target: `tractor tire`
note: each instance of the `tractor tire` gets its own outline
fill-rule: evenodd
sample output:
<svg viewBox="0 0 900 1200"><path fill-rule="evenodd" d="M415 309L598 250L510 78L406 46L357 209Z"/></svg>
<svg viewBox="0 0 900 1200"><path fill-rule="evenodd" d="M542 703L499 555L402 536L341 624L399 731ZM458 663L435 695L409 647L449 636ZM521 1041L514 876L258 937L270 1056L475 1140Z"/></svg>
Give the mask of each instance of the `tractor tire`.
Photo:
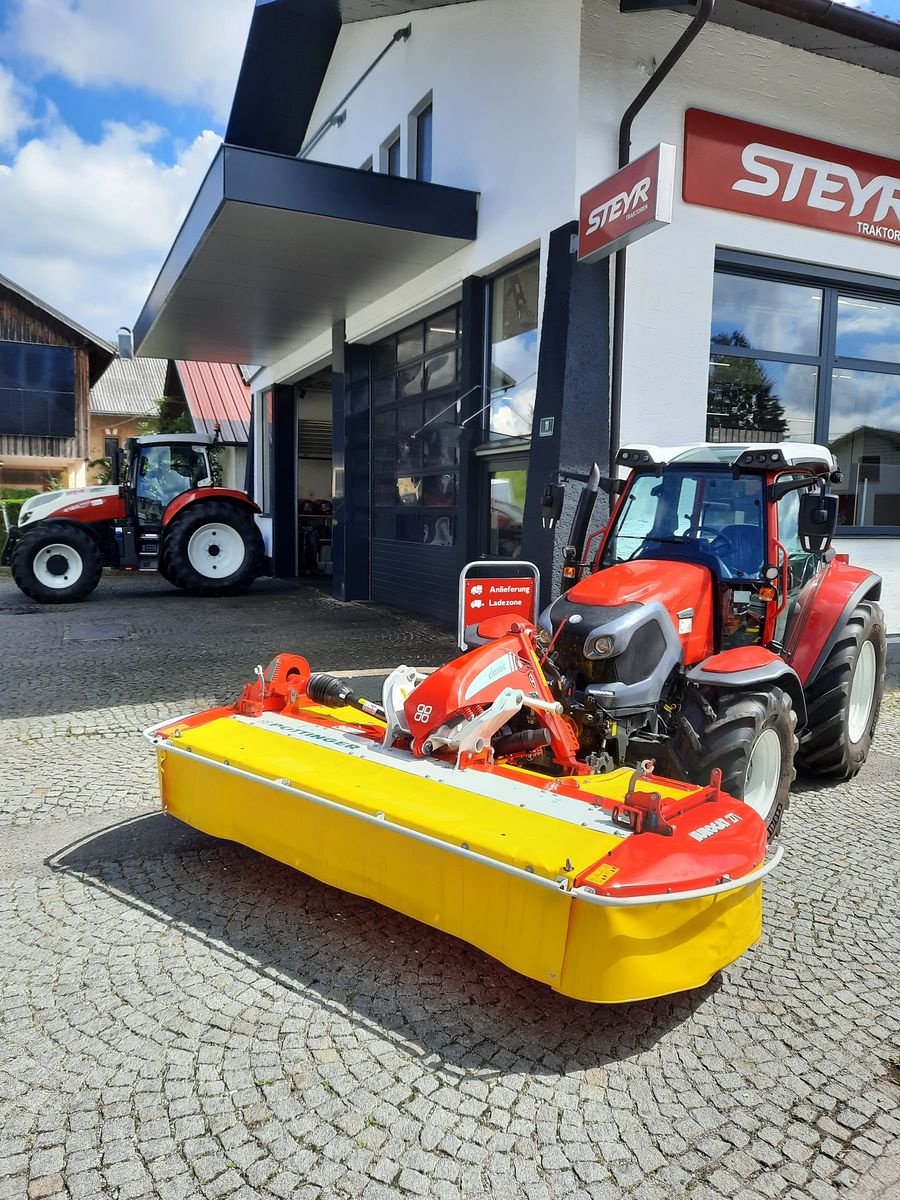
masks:
<svg viewBox="0 0 900 1200"><path fill-rule="evenodd" d="M172 577L169 567L165 551L160 555L157 568L158 572L167 583L176 586Z"/></svg>
<svg viewBox="0 0 900 1200"><path fill-rule="evenodd" d="M97 542L87 530L68 522L42 521L24 534L14 548L10 564L14 580L22 592L33 600L49 604L73 603L85 599L96 587L102 572L102 556Z"/></svg>
<svg viewBox="0 0 900 1200"><path fill-rule="evenodd" d="M866 601L854 610L816 678L806 689L808 717L798 756L798 765L804 773L826 776L839 780L851 779L866 761L879 714L884 687L886 655L886 639L883 612L877 603Z"/></svg>
<svg viewBox="0 0 900 1200"><path fill-rule="evenodd" d="M192 594L209 596L231 594L247 589L261 572L263 559L262 537L249 511L232 502L211 500L195 502L175 518L165 536L165 544L162 552L166 569L165 575L175 586Z"/></svg>
<svg viewBox="0 0 900 1200"><path fill-rule="evenodd" d="M769 840L774 839L780 831L784 813L789 805L790 789L796 774L794 763L798 742L795 732L797 717L789 694L778 686L763 691L744 694L722 692L711 697L712 716L708 714L698 733L700 749L690 773L692 781L700 785L708 783L713 769L718 768L722 773L721 790L750 805L766 823Z"/></svg>

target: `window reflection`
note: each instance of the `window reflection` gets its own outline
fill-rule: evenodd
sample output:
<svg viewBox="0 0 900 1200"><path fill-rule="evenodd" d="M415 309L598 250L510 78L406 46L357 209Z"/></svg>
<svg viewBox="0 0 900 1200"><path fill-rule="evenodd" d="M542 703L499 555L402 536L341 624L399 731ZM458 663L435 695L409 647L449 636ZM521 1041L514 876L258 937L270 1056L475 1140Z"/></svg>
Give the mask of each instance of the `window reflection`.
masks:
<svg viewBox="0 0 900 1200"><path fill-rule="evenodd" d="M837 369L832 374L831 409L829 427L829 446L837 459L844 478L842 483L835 488L840 497L840 523L850 525L879 526L900 524L900 375L895 374Z"/></svg>
<svg viewBox="0 0 900 1200"><path fill-rule="evenodd" d="M741 441L777 442L783 440L813 441L818 368L804 364L784 363L754 358L712 354L709 375L707 439L718 442Z"/></svg>
<svg viewBox="0 0 900 1200"><path fill-rule="evenodd" d="M527 469L502 469L489 472L491 505L490 512L490 555L501 558L519 558L521 554L522 531L527 479Z"/></svg>
<svg viewBox="0 0 900 1200"><path fill-rule="evenodd" d="M372 432L376 439L373 454L373 533L376 538L421 543L437 547L450 547L455 543L460 433L459 369L460 307L455 305L384 340L372 348L373 392Z"/></svg>
<svg viewBox="0 0 900 1200"><path fill-rule="evenodd" d="M717 272L714 281L712 339L740 337L741 341L732 343L755 349L791 354L817 355L819 348L823 294L822 289L761 278L747 277Z"/></svg>
<svg viewBox="0 0 900 1200"><path fill-rule="evenodd" d="M489 431L493 435L513 437L531 437L535 397L538 351L539 260L535 258L493 279L491 287L491 353L488 385L491 391Z"/></svg>
<svg viewBox="0 0 900 1200"><path fill-rule="evenodd" d="M827 440L840 465L845 480L836 489L840 497L840 520L844 525L873 528L900 525L900 303L877 294L849 295L832 286L815 287L718 271L715 276L708 397L707 439L715 442ZM824 311L834 332L824 340L820 333Z"/></svg>
<svg viewBox="0 0 900 1200"><path fill-rule="evenodd" d="M900 364L900 304L868 298L841 296L838 301L836 352L839 357L867 359Z"/></svg>

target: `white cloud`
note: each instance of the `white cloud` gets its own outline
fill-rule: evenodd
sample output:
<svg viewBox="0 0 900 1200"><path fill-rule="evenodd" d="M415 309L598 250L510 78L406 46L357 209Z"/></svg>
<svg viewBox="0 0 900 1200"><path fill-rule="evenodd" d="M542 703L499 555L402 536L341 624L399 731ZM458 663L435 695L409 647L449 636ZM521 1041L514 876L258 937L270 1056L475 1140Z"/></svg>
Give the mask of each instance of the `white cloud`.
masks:
<svg viewBox="0 0 900 1200"><path fill-rule="evenodd" d="M27 92L9 71L0 64L0 148L8 148L15 145L21 132L28 128L32 123L28 106L29 98Z"/></svg>
<svg viewBox="0 0 900 1200"><path fill-rule="evenodd" d="M104 337L112 338L119 324L133 324L221 139L205 130L169 164L156 161L151 153L161 131L148 124L137 128L109 122L99 143L87 143L63 124L25 142L8 165L0 165L0 272Z"/></svg>
<svg viewBox="0 0 900 1200"><path fill-rule="evenodd" d="M30 58L42 71L58 73L79 86L119 85L140 89L174 103L192 103L204 106L221 122L228 116L253 6L253 0L156 0L151 3L118 0L18 0L7 24L6 49Z"/></svg>
<svg viewBox="0 0 900 1200"><path fill-rule="evenodd" d="M871 0L837 0L837 2L851 8L870 11L872 7Z"/></svg>

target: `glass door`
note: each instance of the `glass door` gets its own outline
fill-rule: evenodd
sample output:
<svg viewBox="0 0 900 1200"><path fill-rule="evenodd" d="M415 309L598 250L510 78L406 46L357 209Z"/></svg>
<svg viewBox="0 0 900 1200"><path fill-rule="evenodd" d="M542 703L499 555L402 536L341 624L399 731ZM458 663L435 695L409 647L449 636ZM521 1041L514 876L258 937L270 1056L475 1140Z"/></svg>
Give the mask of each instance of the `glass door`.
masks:
<svg viewBox="0 0 900 1200"><path fill-rule="evenodd" d="M493 459L484 463L485 492L489 498L488 509L488 522L485 552L490 559L517 559L521 557L521 551L528 468L527 457L518 456L503 460Z"/></svg>

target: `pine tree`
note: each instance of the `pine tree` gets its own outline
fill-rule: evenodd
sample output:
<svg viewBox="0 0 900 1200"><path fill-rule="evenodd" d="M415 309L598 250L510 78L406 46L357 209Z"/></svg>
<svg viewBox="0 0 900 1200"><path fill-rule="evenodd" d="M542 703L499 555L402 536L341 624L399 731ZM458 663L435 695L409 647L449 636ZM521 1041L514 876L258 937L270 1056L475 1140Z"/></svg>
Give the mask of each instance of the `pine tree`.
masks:
<svg viewBox="0 0 900 1200"><path fill-rule="evenodd" d="M708 423L711 431L716 428L745 430L766 435L758 440L778 440L771 435L787 435L790 429L779 396L773 394L774 382L755 358L723 356L725 360L712 365L708 396ZM718 334L712 337L712 346L749 348L748 339L737 329L729 334Z"/></svg>

